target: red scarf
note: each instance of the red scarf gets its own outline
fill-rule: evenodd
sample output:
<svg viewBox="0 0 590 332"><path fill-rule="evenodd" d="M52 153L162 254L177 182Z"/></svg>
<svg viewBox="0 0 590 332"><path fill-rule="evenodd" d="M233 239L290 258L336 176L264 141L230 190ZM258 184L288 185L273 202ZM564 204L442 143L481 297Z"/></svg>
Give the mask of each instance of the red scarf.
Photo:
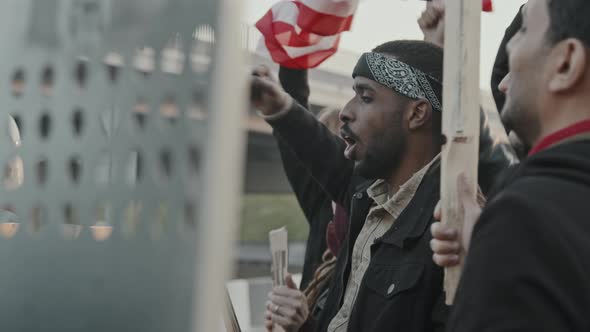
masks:
<svg viewBox="0 0 590 332"><path fill-rule="evenodd" d="M348 218L347 213L345 209L339 205L335 205L334 212L333 220L328 224L327 229L326 237L327 245L331 252L334 256L338 256L339 252L343 245L347 233L348 227Z"/></svg>
<svg viewBox="0 0 590 332"><path fill-rule="evenodd" d="M528 155L529 157L535 154L567 139L580 134L586 133L590 133L590 119L589 119L574 124L570 126L560 130L544 138L532 148Z"/></svg>

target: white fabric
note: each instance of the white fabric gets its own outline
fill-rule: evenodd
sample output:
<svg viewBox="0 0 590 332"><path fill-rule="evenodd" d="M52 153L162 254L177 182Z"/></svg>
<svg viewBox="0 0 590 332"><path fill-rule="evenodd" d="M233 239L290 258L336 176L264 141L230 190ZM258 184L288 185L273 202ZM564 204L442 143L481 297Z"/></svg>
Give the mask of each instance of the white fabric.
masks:
<svg viewBox="0 0 590 332"><path fill-rule="evenodd" d="M336 46L336 44L338 41L338 35L334 35L336 36L332 36L324 37L320 38L318 43L313 45L302 47L297 47L283 46L288 55L292 58L297 58L297 57L313 53L330 49Z"/></svg>
<svg viewBox="0 0 590 332"><path fill-rule="evenodd" d="M295 26L299 15L299 9L294 3L290 1L285 1L287 2L282 2L278 3L271 8L273 16L273 22L284 22L291 25Z"/></svg>
<svg viewBox="0 0 590 332"><path fill-rule="evenodd" d="M343 17L347 17L355 13L359 0L320 0L322 1L314 0L300 0L301 3L314 10L320 13Z"/></svg>

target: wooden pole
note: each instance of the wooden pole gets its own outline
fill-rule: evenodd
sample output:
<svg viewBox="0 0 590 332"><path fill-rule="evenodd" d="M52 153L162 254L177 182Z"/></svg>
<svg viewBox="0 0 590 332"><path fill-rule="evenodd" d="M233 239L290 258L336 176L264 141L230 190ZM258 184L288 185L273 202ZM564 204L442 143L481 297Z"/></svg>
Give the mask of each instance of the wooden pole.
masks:
<svg viewBox="0 0 590 332"><path fill-rule="evenodd" d="M464 173L473 187L473 192L477 193L477 172L479 141L480 94L479 81L481 1L471 0L446 0L445 23L443 114L443 124L442 129L447 141L442 150L441 177L441 193L442 217L444 222L454 226L458 229L462 229L462 216L463 212L459 210L457 191L457 180L459 174ZM460 277L462 269L462 262L460 266L446 269L444 287L446 294L446 304L452 304Z"/></svg>

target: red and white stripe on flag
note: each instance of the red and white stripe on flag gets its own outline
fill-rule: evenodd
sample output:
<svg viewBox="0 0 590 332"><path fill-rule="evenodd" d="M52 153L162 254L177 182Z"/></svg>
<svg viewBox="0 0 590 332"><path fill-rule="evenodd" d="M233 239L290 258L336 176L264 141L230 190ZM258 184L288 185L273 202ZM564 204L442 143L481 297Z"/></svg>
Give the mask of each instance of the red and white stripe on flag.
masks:
<svg viewBox="0 0 590 332"><path fill-rule="evenodd" d="M283 66L298 69L315 68L337 51L341 32L350 30L351 25L359 0L284 0L274 5L256 24L257 29L264 35L258 48L260 52L269 54L273 61ZM487 11L492 11L492 0L482 0L482 10Z"/></svg>
<svg viewBox="0 0 590 332"><path fill-rule="evenodd" d="M264 37L258 49L263 52L267 51L275 62L289 68L304 69L316 67L336 52L339 42L341 32L350 30L353 16L358 4L358 0L290 0L277 3L255 24Z"/></svg>

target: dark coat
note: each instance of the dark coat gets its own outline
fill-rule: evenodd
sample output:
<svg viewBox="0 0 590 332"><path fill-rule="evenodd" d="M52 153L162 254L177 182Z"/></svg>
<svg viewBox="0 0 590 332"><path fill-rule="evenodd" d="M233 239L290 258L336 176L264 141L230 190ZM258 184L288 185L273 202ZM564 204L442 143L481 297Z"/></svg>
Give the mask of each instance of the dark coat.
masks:
<svg viewBox="0 0 590 332"><path fill-rule="evenodd" d="M536 153L511 170L503 182L503 187L496 188L497 194L491 197L474 229L470 249L447 331L457 332L546 331L550 332L569 331L590 331L590 238L590 211L587 205L590 201L590 140L567 143Z"/></svg>
<svg viewBox="0 0 590 332"><path fill-rule="evenodd" d="M317 268L322 262L322 255L327 250L326 233L327 226L333 219L332 201L304 165L298 159L287 143L275 132L284 170L288 180L309 225L309 231L306 246L300 289L304 290L312 279ZM308 109L309 90L307 70L298 70L281 67L279 71L279 80L286 92L297 102Z"/></svg>
<svg viewBox="0 0 590 332"><path fill-rule="evenodd" d="M332 202L328 196L300 162L295 158L294 154L281 138L277 139L285 172L303 213L309 225L309 231L307 239L300 289L305 290L312 279L316 270L322 263L322 255L327 250L326 232L328 225L333 219Z"/></svg>

